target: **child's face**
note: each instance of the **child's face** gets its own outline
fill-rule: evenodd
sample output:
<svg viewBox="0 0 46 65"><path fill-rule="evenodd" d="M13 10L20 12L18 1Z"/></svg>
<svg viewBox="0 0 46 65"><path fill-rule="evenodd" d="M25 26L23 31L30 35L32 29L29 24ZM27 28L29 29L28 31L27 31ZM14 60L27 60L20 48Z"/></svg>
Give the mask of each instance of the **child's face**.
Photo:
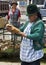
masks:
<svg viewBox="0 0 46 65"><path fill-rule="evenodd" d="M37 19L37 14L33 14L29 16L28 16L30 21L33 22Z"/></svg>

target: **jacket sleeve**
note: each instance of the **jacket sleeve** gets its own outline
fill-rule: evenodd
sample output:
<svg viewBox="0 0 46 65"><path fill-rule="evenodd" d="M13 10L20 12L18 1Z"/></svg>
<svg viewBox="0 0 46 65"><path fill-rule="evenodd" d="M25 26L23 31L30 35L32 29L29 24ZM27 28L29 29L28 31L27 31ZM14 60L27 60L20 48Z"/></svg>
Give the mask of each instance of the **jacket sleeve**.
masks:
<svg viewBox="0 0 46 65"><path fill-rule="evenodd" d="M29 22L25 22L25 24L24 24L19 28L21 32L23 32L28 23ZM18 36L22 36L20 34L16 34Z"/></svg>
<svg viewBox="0 0 46 65"><path fill-rule="evenodd" d="M24 28L24 24L19 28L20 30L21 31L23 32Z"/></svg>
<svg viewBox="0 0 46 65"><path fill-rule="evenodd" d="M29 22L25 22L25 24L24 24L19 28L21 32L22 31L23 32L25 28L28 23Z"/></svg>
<svg viewBox="0 0 46 65"><path fill-rule="evenodd" d="M34 30L35 31L31 34L26 36L28 37L27 38L34 40L39 40L43 38L45 29L44 24L41 22L39 23L38 24Z"/></svg>

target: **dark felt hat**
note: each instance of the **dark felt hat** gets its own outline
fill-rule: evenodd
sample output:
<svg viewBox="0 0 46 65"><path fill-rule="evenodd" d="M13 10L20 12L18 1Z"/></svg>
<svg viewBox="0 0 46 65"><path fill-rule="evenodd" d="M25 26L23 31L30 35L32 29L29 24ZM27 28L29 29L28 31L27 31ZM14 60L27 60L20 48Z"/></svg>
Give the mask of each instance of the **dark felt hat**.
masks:
<svg viewBox="0 0 46 65"><path fill-rule="evenodd" d="M35 13L39 12L39 10L37 6L33 4L31 4L27 6L27 16L30 16Z"/></svg>
<svg viewBox="0 0 46 65"><path fill-rule="evenodd" d="M12 7L13 4L18 5L18 3L16 2L12 2L11 5Z"/></svg>

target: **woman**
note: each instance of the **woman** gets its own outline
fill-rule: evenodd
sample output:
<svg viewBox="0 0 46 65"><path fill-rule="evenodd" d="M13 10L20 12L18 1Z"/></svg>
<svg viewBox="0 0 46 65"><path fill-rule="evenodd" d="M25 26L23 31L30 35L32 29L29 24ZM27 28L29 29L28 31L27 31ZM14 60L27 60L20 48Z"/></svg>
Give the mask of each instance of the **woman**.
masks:
<svg viewBox="0 0 46 65"><path fill-rule="evenodd" d="M8 13L8 17L7 18L9 19L10 23L11 24L16 27L19 28L20 26L20 18L21 16L20 11L17 7L18 3L16 2L12 2L11 4L11 8ZM11 36L11 41L15 41L15 39L17 39L16 35L12 33Z"/></svg>
<svg viewBox="0 0 46 65"><path fill-rule="evenodd" d="M16 28L12 26L10 28L9 26L11 25L7 25L7 29L10 31L14 31L12 32L16 33L22 36L23 37L20 47L20 58L22 62L21 65L40 65L40 60L43 56L44 54L42 49L43 47L43 43L42 39L43 41L44 31L45 29L44 24L42 20L41 15L39 11L39 10L36 5L31 4L27 6L27 13L29 20L30 21L28 21L22 26L18 32L19 33L16 32Z"/></svg>

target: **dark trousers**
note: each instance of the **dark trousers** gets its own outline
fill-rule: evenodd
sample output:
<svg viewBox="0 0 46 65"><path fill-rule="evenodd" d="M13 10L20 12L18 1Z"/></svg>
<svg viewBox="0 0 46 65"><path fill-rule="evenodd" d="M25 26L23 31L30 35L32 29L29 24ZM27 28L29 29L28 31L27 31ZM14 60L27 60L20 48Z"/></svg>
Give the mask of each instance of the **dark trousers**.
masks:
<svg viewBox="0 0 46 65"><path fill-rule="evenodd" d="M33 62L21 62L21 65L40 65L40 60L37 60Z"/></svg>

